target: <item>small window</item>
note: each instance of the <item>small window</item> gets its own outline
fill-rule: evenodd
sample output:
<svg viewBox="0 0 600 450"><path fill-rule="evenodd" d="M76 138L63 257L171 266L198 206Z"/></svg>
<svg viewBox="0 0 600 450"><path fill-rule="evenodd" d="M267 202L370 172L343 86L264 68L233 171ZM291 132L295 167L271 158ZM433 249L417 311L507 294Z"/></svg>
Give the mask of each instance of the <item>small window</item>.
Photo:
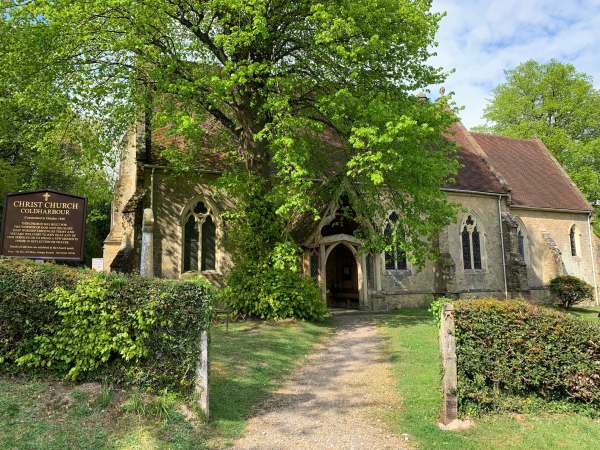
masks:
<svg viewBox="0 0 600 450"><path fill-rule="evenodd" d="M190 213L185 223L183 231L183 272L193 271L211 271L216 269L216 226L209 210L203 202L198 202Z"/></svg>
<svg viewBox="0 0 600 450"><path fill-rule="evenodd" d="M473 268L476 270L482 270L481 258L480 235L476 226L471 234L473 249Z"/></svg>
<svg viewBox="0 0 600 450"><path fill-rule="evenodd" d="M462 233L462 244L463 254L464 268L469 269L472 267L471 262L471 254L470 235L465 226Z"/></svg>
<svg viewBox="0 0 600 450"><path fill-rule="evenodd" d="M482 270L482 250L480 230L476 222L472 216L468 216L462 229L461 235L464 270Z"/></svg>
<svg viewBox="0 0 600 450"><path fill-rule="evenodd" d="M524 235L521 229L518 229L517 235L518 253L521 259L524 260L525 258L525 240Z"/></svg>
<svg viewBox="0 0 600 450"><path fill-rule="evenodd" d="M402 249L400 245L397 241L397 229L395 234L394 230L398 225L398 217L396 213L392 213L389 217L388 222L384 231L384 234L388 241L390 239L393 241L391 250L385 252L385 268L388 270L407 270L408 268L406 254Z"/></svg>
<svg viewBox="0 0 600 450"><path fill-rule="evenodd" d="M206 214L208 211L204 203L202 202L198 202L195 207L194 209L194 213L199 214Z"/></svg>
<svg viewBox="0 0 600 450"><path fill-rule="evenodd" d="M201 249L202 260L201 269L202 271L215 270L216 264L216 228L211 216L207 216L202 226L202 251Z"/></svg>
<svg viewBox="0 0 600 450"><path fill-rule="evenodd" d="M198 230L195 217L192 214L187 221L184 230L185 239L184 246L184 271L193 271L197 270L198 264L198 255L199 251L198 238Z"/></svg>
<svg viewBox="0 0 600 450"><path fill-rule="evenodd" d="M577 239L576 228L574 225L571 227L570 234L570 244L571 252L572 256L576 257L578 253L577 250L578 250L577 245Z"/></svg>
<svg viewBox="0 0 600 450"><path fill-rule="evenodd" d="M374 262L374 258L372 253L368 253L370 254L367 254L366 262L367 266L367 284L369 288L374 288L375 284L375 275Z"/></svg>
<svg viewBox="0 0 600 450"><path fill-rule="evenodd" d="M310 258L310 275L313 280L317 280L319 275L319 268L320 264L319 259L320 261L319 255L316 253L311 253Z"/></svg>

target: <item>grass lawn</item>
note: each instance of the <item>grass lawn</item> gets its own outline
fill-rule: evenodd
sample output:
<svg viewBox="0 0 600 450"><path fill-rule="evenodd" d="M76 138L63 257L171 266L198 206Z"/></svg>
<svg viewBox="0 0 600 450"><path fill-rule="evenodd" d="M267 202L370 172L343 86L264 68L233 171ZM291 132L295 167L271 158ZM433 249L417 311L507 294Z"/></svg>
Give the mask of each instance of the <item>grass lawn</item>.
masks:
<svg viewBox="0 0 600 450"><path fill-rule="evenodd" d="M0 377L0 449L191 449L219 447L236 437L243 430L246 418L255 406L284 381L290 372L310 350L315 343L329 331L328 326L291 322L274 324L257 322L230 323L229 333L220 325L213 329L210 352L211 358L210 389L212 416L209 424L199 422L182 401L167 394L151 399L136 394L114 391L96 384L77 385Z"/></svg>
<svg viewBox="0 0 600 450"><path fill-rule="evenodd" d="M565 311L563 308L556 308L560 310L560 311L569 313L581 318L588 320L594 321L600 324L600 318L597 316L600 312L600 307L598 306L582 307L574 306Z"/></svg>
<svg viewBox="0 0 600 450"><path fill-rule="evenodd" d="M450 433L439 430L435 424L441 402L441 395L439 386L440 368L438 353L437 327L426 310L404 310L386 316L382 322L398 388L402 396L404 409L397 412L393 418L394 431L398 433L408 433L419 448L432 449L598 449L600 440L600 421L573 414L539 416L521 415L501 415L489 416L475 420L475 427L463 433Z"/></svg>

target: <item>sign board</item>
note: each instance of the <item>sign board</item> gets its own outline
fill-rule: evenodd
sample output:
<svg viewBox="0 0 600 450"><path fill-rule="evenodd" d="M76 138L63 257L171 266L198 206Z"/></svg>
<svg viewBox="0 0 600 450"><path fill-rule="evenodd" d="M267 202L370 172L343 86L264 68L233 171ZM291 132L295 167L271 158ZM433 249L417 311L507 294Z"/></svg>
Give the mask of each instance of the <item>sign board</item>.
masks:
<svg viewBox="0 0 600 450"><path fill-rule="evenodd" d="M104 262L103 258L92 258L92 269L99 272L103 272L104 270Z"/></svg>
<svg viewBox="0 0 600 450"><path fill-rule="evenodd" d="M84 252L84 237L86 210L86 198L48 190L29 192L6 194L4 213L2 224L2 240L1 251L3 256L10 257L63 260L83 260Z"/></svg>

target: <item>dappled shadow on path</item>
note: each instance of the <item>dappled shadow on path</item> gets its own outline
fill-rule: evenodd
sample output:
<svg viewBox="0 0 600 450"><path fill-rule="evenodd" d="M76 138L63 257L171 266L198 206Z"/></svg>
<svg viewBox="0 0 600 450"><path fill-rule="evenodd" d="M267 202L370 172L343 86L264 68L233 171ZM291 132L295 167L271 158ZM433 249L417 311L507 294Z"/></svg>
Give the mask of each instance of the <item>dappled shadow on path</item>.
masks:
<svg viewBox="0 0 600 450"><path fill-rule="evenodd" d="M382 349L383 340L378 330L379 322L389 315L353 313L335 315L334 322L337 331L325 340L316 351L294 375L290 382L271 396L252 417L246 436L234 448L377 448L402 447L397 437L382 431L381 424L373 423L369 418L375 411L395 404L393 384L389 379L389 359Z"/></svg>

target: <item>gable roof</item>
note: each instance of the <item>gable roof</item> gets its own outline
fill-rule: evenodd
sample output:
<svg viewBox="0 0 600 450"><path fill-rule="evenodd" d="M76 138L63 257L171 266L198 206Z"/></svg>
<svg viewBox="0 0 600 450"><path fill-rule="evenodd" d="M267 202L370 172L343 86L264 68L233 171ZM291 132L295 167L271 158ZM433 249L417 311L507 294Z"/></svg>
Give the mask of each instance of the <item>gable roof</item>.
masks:
<svg viewBox="0 0 600 450"><path fill-rule="evenodd" d="M452 183L446 185L446 189L497 194L511 194L512 205L536 208L591 212L591 206L563 169L539 139L520 139L470 132L459 122L455 122L446 135L446 139L457 144L458 148L457 157L461 167ZM214 119L208 119L202 126L205 132L200 142L196 144L204 150L194 155L198 169L218 172L222 171L226 163L219 149L223 144L220 140L220 126ZM320 152L323 160L319 167L328 167L332 170L339 170L348 157L341 142L341 138L332 130L326 129L316 140L328 149ZM154 162L161 162L159 148L172 147L182 151L192 146L183 136L169 133L168 126L153 130L152 137Z"/></svg>
<svg viewBox="0 0 600 450"><path fill-rule="evenodd" d="M525 207L572 210L577 211L591 211L591 206L563 169L539 139L518 139L479 133L470 133L488 157L492 166L506 181L511 190L512 204Z"/></svg>

